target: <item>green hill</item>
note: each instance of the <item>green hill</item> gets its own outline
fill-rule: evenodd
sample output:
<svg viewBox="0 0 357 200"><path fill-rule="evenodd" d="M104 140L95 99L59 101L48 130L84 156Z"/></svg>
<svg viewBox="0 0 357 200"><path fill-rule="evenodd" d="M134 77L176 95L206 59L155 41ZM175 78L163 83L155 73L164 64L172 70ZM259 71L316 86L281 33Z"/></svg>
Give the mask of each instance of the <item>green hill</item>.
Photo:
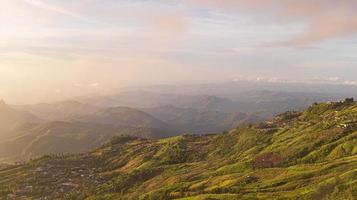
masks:
<svg viewBox="0 0 357 200"><path fill-rule="evenodd" d="M131 137L116 137L110 142L98 149L88 153L77 155L57 155L47 156L19 165L6 167L0 171L0 196L11 199L27 198L70 199L146 199L150 200L171 199L191 200L196 199L298 199L357 199L357 103L349 100L344 102L314 104L303 112L287 112L279 115L270 121L258 124L241 126L225 134L189 135L157 140L150 140Z"/></svg>

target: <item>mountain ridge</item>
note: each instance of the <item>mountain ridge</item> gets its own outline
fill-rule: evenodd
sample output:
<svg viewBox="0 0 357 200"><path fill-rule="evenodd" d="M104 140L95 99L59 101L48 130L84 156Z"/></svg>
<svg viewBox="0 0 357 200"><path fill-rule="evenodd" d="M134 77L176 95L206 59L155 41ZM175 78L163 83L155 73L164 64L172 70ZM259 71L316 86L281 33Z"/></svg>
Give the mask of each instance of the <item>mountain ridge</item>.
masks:
<svg viewBox="0 0 357 200"><path fill-rule="evenodd" d="M26 124L33 123L39 123L43 120L34 115L28 112L24 111L19 111L14 109L3 101L4 100L0 100L0 139L5 139L9 138L13 136L13 130L17 130L15 129Z"/></svg>
<svg viewBox="0 0 357 200"><path fill-rule="evenodd" d="M180 133L173 127L165 123L142 111L136 109L124 107L108 108L102 108L95 111L91 110L89 115L84 115L87 111L87 106L74 101L55 104L54 108L49 104L45 106L51 112L44 112L45 114L50 113L55 110L60 106L59 119L65 119L58 121L45 120L40 123L21 123L9 131L9 137L0 141L0 158L12 161L22 161L46 154L51 153L81 153L97 147L108 141L112 137L119 135L126 135L139 136L145 138L163 138L173 136ZM74 104L81 106L76 110L72 110L69 118L62 118L68 104L71 108ZM16 111L8 105L6 108L16 113L22 113L27 111ZM84 106L85 112L81 111ZM1 122L6 121L5 117Z"/></svg>
<svg viewBox="0 0 357 200"><path fill-rule="evenodd" d="M225 200L242 199L354 199L357 195L356 191L357 175L357 103L347 100L343 102L318 103L311 106L302 112L285 112L266 122L241 126L224 134L194 135L186 135L157 140L151 140L128 136L116 137L100 148L85 154L65 156L57 155L42 157L27 164L7 168L0 171L0 190L2 195L26 195L32 197L40 197L78 199L140 199L144 200L171 199L189 200L198 199L220 199ZM48 180L46 185L36 184L35 180ZM26 191L26 185L33 186L31 191ZM14 185L10 191L8 185ZM69 168L73 172L66 172Z"/></svg>

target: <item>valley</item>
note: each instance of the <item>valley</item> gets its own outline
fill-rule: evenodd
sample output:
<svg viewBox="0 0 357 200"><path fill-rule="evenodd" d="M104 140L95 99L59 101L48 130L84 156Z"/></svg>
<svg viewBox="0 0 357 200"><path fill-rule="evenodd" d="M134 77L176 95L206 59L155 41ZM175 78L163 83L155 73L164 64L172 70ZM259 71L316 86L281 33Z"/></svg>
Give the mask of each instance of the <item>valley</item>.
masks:
<svg viewBox="0 0 357 200"><path fill-rule="evenodd" d="M357 200L357 0L138 0L0 0L0 200Z"/></svg>
<svg viewBox="0 0 357 200"><path fill-rule="evenodd" d="M51 155L32 160L28 163L6 167L0 171L0 194L11 199L22 197L31 198L46 197L52 199L178 199L186 200L195 199L334 199L356 199L357 151L357 106L356 102L345 101L343 102L319 103L311 106L302 112L285 112L268 121L249 125L242 125L224 134L192 135L185 135L161 139L144 139L132 136L118 136L99 148L90 152L76 155Z"/></svg>

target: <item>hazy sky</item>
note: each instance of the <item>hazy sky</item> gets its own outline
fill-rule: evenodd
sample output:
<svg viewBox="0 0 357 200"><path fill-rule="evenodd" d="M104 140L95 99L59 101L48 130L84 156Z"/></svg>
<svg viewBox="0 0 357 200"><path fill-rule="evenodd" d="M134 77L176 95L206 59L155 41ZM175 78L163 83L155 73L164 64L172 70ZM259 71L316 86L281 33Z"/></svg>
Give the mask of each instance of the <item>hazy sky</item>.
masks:
<svg viewBox="0 0 357 200"><path fill-rule="evenodd" d="M351 0L0 0L0 97L14 103L33 102L95 92L99 92L128 85L239 79L274 81L324 81L345 84L357 84L357 0Z"/></svg>

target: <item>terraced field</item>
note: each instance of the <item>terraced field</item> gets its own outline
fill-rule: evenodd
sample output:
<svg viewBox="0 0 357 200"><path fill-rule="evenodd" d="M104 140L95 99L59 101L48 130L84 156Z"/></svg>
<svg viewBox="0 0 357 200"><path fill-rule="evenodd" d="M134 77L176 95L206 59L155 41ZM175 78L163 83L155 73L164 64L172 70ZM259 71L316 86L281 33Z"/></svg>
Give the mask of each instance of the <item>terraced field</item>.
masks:
<svg viewBox="0 0 357 200"><path fill-rule="evenodd" d="M357 102L342 102L314 104L303 112L288 112L277 116L273 119L264 123L243 125L227 133L204 135L187 135L158 140L149 140L126 136L113 138L111 142L91 152L78 155L52 155L29 161L28 163L0 168L0 196L4 199L118 199L146 199L150 200L171 199L191 200L196 199L314 199L357 199Z"/></svg>

